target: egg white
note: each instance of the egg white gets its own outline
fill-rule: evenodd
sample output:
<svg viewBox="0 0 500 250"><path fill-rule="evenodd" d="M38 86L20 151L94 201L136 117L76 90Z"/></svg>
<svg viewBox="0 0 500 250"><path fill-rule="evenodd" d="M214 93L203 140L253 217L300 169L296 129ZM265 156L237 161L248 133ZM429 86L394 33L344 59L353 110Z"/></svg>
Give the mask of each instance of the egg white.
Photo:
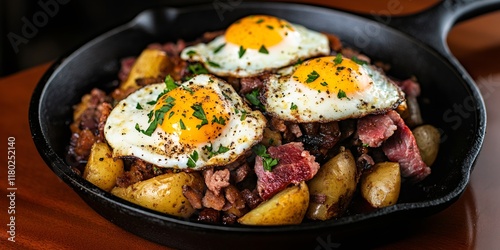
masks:
<svg viewBox="0 0 500 250"><path fill-rule="evenodd" d="M361 91L350 94L345 97L339 98L338 92L334 92L320 91L310 88L291 77L294 68L289 68L283 71L287 75L282 75L276 74L269 77L265 84L264 94L266 111L272 115L284 120L302 123L311 122L324 122L337 121L352 118L359 118L371 114L383 113L396 108L404 99L404 94L397 85L384 75L370 65L360 65L360 69L362 77L357 80L362 81L369 87Z"/></svg>
<svg viewBox="0 0 500 250"><path fill-rule="evenodd" d="M113 149L113 157L136 157L160 167L184 169L188 168L188 161L196 150L198 157L196 166L189 169L199 170L212 166L226 165L234 161L262 139L263 131L266 124L266 118L258 111L252 111L230 85L215 76L203 74L195 77L181 84L180 87L192 87L196 85L212 88L230 111L230 117L226 122L227 126L216 139L195 145L188 145L179 141L179 136L175 134L169 134L159 127L149 136L136 129L136 124L141 128L147 128L149 124L148 113L155 107L147 102L156 100L158 95L165 89L165 84L161 83L148 85L136 91L118 103L111 112L106 122L104 132L106 140ZM211 156L206 147L211 146L215 152L220 146L227 147L229 151ZM138 109L138 105L143 109Z"/></svg>
<svg viewBox="0 0 500 250"><path fill-rule="evenodd" d="M240 46L226 41L224 35L219 36L207 44L201 43L193 46L187 47L180 53L183 60L202 62L209 72L219 76L229 76L239 78L253 76L257 75L265 71L269 71L290 65L300 60L304 60L308 58L322 55L326 55L330 54L329 41L325 35L296 24L290 24L296 30L288 33L279 44L271 47L267 47L268 54L262 53L255 49L247 49L243 56L239 59L239 54ZM215 53L216 49L225 43L224 47Z"/></svg>

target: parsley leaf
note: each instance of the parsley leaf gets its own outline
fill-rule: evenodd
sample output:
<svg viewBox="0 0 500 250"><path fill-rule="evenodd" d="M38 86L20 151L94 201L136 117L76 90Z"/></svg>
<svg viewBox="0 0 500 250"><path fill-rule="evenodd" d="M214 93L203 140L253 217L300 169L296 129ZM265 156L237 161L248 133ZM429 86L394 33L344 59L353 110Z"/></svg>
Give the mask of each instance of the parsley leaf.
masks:
<svg viewBox="0 0 500 250"><path fill-rule="evenodd" d="M188 70L193 74L197 75L198 74L206 74L208 73L207 69L205 69L200 63L196 63L188 66Z"/></svg>
<svg viewBox="0 0 500 250"><path fill-rule="evenodd" d="M216 155L224 153L229 151L229 148L222 145L219 145L219 147L217 151L214 151L213 148L212 144L211 144L204 146L204 149L208 151L209 153L208 157L209 159Z"/></svg>
<svg viewBox="0 0 500 250"><path fill-rule="evenodd" d="M341 63L342 63L343 60L342 55L341 53L338 53L333 61L335 64L336 65L337 65Z"/></svg>
<svg viewBox="0 0 500 250"><path fill-rule="evenodd" d="M169 92L174 89L178 87L178 86L170 75L167 75L165 78L164 82L166 87L157 97L155 101L151 101L146 104L155 105L161 97Z"/></svg>
<svg viewBox="0 0 500 250"><path fill-rule="evenodd" d="M306 83L310 83L314 81L320 76L317 72L313 70L310 74L307 75L308 78L306 79Z"/></svg>
<svg viewBox="0 0 500 250"><path fill-rule="evenodd" d="M297 110L298 109L297 105L292 102L291 105L290 110Z"/></svg>
<svg viewBox="0 0 500 250"><path fill-rule="evenodd" d="M267 150L265 146L261 144L257 144L253 149L254 153L255 153L262 158L263 162L263 166L266 171L272 171L272 167L276 166L278 163L278 159L272 158L267 152Z"/></svg>
<svg viewBox="0 0 500 250"><path fill-rule="evenodd" d="M153 132L154 132L158 125L162 124L164 119L165 114L170 111L175 104L174 101L176 100L170 96L165 99L165 104L161 107L148 114L149 120L153 119L152 120L146 130L141 129L138 123L136 123L135 128L138 131L146 135L151 136Z"/></svg>
<svg viewBox="0 0 500 250"><path fill-rule="evenodd" d="M186 53L189 57L190 56L197 54L197 52L192 50L191 50Z"/></svg>
<svg viewBox="0 0 500 250"><path fill-rule="evenodd" d="M213 53L215 54L219 52L219 51L223 49L226 44L227 43L225 43L221 44L221 45L214 49Z"/></svg>
<svg viewBox="0 0 500 250"><path fill-rule="evenodd" d="M364 65L369 63L368 62L360 59L355 56L354 55L351 59L351 60L360 65Z"/></svg>
<svg viewBox="0 0 500 250"><path fill-rule="evenodd" d="M194 91L190 88L186 86L183 86L183 89L187 91L192 95L194 94Z"/></svg>
<svg viewBox="0 0 500 250"><path fill-rule="evenodd" d="M202 126L208 124L208 121L205 113L201 104L195 104L190 107L194 110L193 116L201 120L202 121L201 124L197 125L196 128L200 129Z"/></svg>
<svg viewBox="0 0 500 250"><path fill-rule="evenodd" d="M226 123L225 124L226 120L225 121L224 117L220 116L218 119L214 114L212 121L211 121L213 125L213 123L217 123L221 125L225 125Z"/></svg>
<svg viewBox="0 0 500 250"><path fill-rule="evenodd" d="M327 82L326 82L319 83L323 86L328 86L328 83Z"/></svg>
<svg viewBox="0 0 500 250"><path fill-rule="evenodd" d="M136 109L141 110L144 108L139 104L141 103L137 103L136 108Z"/></svg>
<svg viewBox="0 0 500 250"><path fill-rule="evenodd" d="M258 24L259 24L265 21L263 20L265 19L260 19L255 22Z"/></svg>
<svg viewBox="0 0 500 250"><path fill-rule="evenodd" d="M186 127L183 121L182 120L181 118L179 121L181 130L186 130Z"/></svg>
<svg viewBox="0 0 500 250"><path fill-rule="evenodd" d="M166 85L166 89L169 91L170 91L178 87L178 86L170 75L167 75L164 81Z"/></svg>
<svg viewBox="0 0 500 250"><path fill-rule="evenodd" d="M257 89L253 89L252 92L245 95L246 99L253 105L258 107L264 110L265 110L265 108L263 104L262 104L258 98L259 92L259 90Z"/></svg>
<svg viewBox="0 0 500 250"><path fill-rule="evenodd" d="M246 50L243 46L240 46L238 54L240 59L241 58L243 58L241 57L245 54Z"/></svg>
<svg viewBox="0 0 500 250"><path fill-rule="evenodd" d="M346 93L345 93L341 88L338 92L337 96L339 99L347 97Z"/></svg>
<svg viewBox="0 0 500 250"><path fill-rule="evenodd" d="M242 114L240 118L240 122L241 121L245 120L247 113L248 112L244 110L240 110L240 111ZM237 109L236 111L238 111Z"/></svg>
<svg viewBox="0 0 500 250"><path fill-rule="evenodd" d="M259 51L257 52L265 54L269 54L268 50L267 49L263 44L259 49Z"/></svg>
<svg viewBox="0 0 500 250"><path fill-rule="evenodd" d="M194 168L196 167L196 163L199 157L198 153L195 149L191 155L190 154L188 159L187 166L190 168Z"/></svg>
<svg viewBox="0 0 500 250"><path fill-rule="evenodd" d="M208 64L213 67L220 68L220 65L219 64L212 61L208 60Z"/></svg>
<svg viewBox="0 0 500 250"><path fill-rule="evenodd" d="M268 29L273 30L274 28L274 27L270 25L266 25L266 26Z"/></svg>

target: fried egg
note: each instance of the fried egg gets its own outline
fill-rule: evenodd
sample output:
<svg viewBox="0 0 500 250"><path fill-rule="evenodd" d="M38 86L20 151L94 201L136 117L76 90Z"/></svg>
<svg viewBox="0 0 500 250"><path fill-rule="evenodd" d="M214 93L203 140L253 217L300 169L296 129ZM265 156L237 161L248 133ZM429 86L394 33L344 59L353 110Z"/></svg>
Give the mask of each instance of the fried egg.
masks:
<svg viewBox="0 0 500 250"><path fill-rule="evenodd" d="M162 83L148 85L136 91L118 103L111 112L106 122L104 132L106 140L113 149L113 157L136 157L160 167L200 170L210 166L226 165L234 161L262 139L266 118L258 111L252 111L248 106L228 83L212 75L202 74L194 77L178 86L174 85L173 80Z"/></svg>
<svg viewBox="0 0 500 250"><path fill-rule="evenodd" d="M395 108L404 100L404 94L395 84L382 73L366 63L362 61L345 58L339 55L322 57L309 60L293 68L287 70L291 74L279 75L272 75L265 84L264 95L266 111L272 115L281 119L303 123L308 122L325 122L342 120L350 118L359 118L369 114L382 113Z"/></svg>
<svg viewBox="0 0 500 250"><path fill-rule="evenodd" d="M300 25L290 23L280 18L266 15L255 15L245 17L235 22L227 28L224 35L217 37L207 44L201 43L184 49L181 53L181 58L185 60L201 62L209 72L219 76L230 76L239 78L253 76L263 72L288 66L298 61L317 56L328 55L330 51L328 38L323 34L308 29Z"/></svg>

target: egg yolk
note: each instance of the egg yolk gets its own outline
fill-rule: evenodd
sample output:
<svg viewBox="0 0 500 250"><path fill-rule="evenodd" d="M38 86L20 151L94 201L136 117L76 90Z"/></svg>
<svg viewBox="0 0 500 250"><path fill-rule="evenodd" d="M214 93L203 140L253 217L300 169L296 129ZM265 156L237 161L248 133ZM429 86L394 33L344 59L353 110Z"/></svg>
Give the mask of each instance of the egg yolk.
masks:
<svg viewBox="0 0 500 250"><path fill-rule="evenodd" d="M309 60L298 66L292 77L295 80L305 85L309 88L321 92L325 91L329 93L336 94L340 97L347 97L354 93L359 92L367 88L370 83L369 77L364 69L358 64L350 59L339 56L329 56Z"/></svg>
<svg viewBox="0 0 500 250"><path fill-rule="evenodd" d="M247 48L259 50L263 46L266 48L273 46L281 42L285 36L287 36L290 32L294 32L294 28L286 21L273 16L261 15L254 15L252 16L245 17L235 22L226 30L225 37L226 41L235 44L239 45L246 49Z"/></svg>
<svg viewBox="0 0 500 250"><path fill-rule="evenodd" d="M180 142L192 145L209 142L220 136L228 121L229 117L229 112L225 107L223 101L220 97L213 89L198 87L191 89L187 87L179 87L172 90L160 98L154 107L154 111L167 110L164 114L163 122L159 126L166 132L172 134L178 134Z"/></svg>

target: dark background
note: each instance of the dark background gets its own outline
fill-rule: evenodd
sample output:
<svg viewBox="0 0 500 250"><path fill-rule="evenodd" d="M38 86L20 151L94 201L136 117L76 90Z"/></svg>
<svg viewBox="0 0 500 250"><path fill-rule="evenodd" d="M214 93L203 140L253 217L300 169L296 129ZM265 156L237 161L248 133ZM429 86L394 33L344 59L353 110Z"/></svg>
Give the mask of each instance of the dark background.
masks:
<svg viewBox="0 0 500 250"><path fill-rule="evenodd" d="M147 0L143 1L137 0L92 0L88 1L80 0L0 0L0 76L4 76L35 65L55 59L87 42L92 38L114 27L129 21L142 10L158 6L181 6L205 3L212 4L216 1L224 3L232 3L239 2L239 0ZM29 25L35 28L30 30Z"/></svg>

